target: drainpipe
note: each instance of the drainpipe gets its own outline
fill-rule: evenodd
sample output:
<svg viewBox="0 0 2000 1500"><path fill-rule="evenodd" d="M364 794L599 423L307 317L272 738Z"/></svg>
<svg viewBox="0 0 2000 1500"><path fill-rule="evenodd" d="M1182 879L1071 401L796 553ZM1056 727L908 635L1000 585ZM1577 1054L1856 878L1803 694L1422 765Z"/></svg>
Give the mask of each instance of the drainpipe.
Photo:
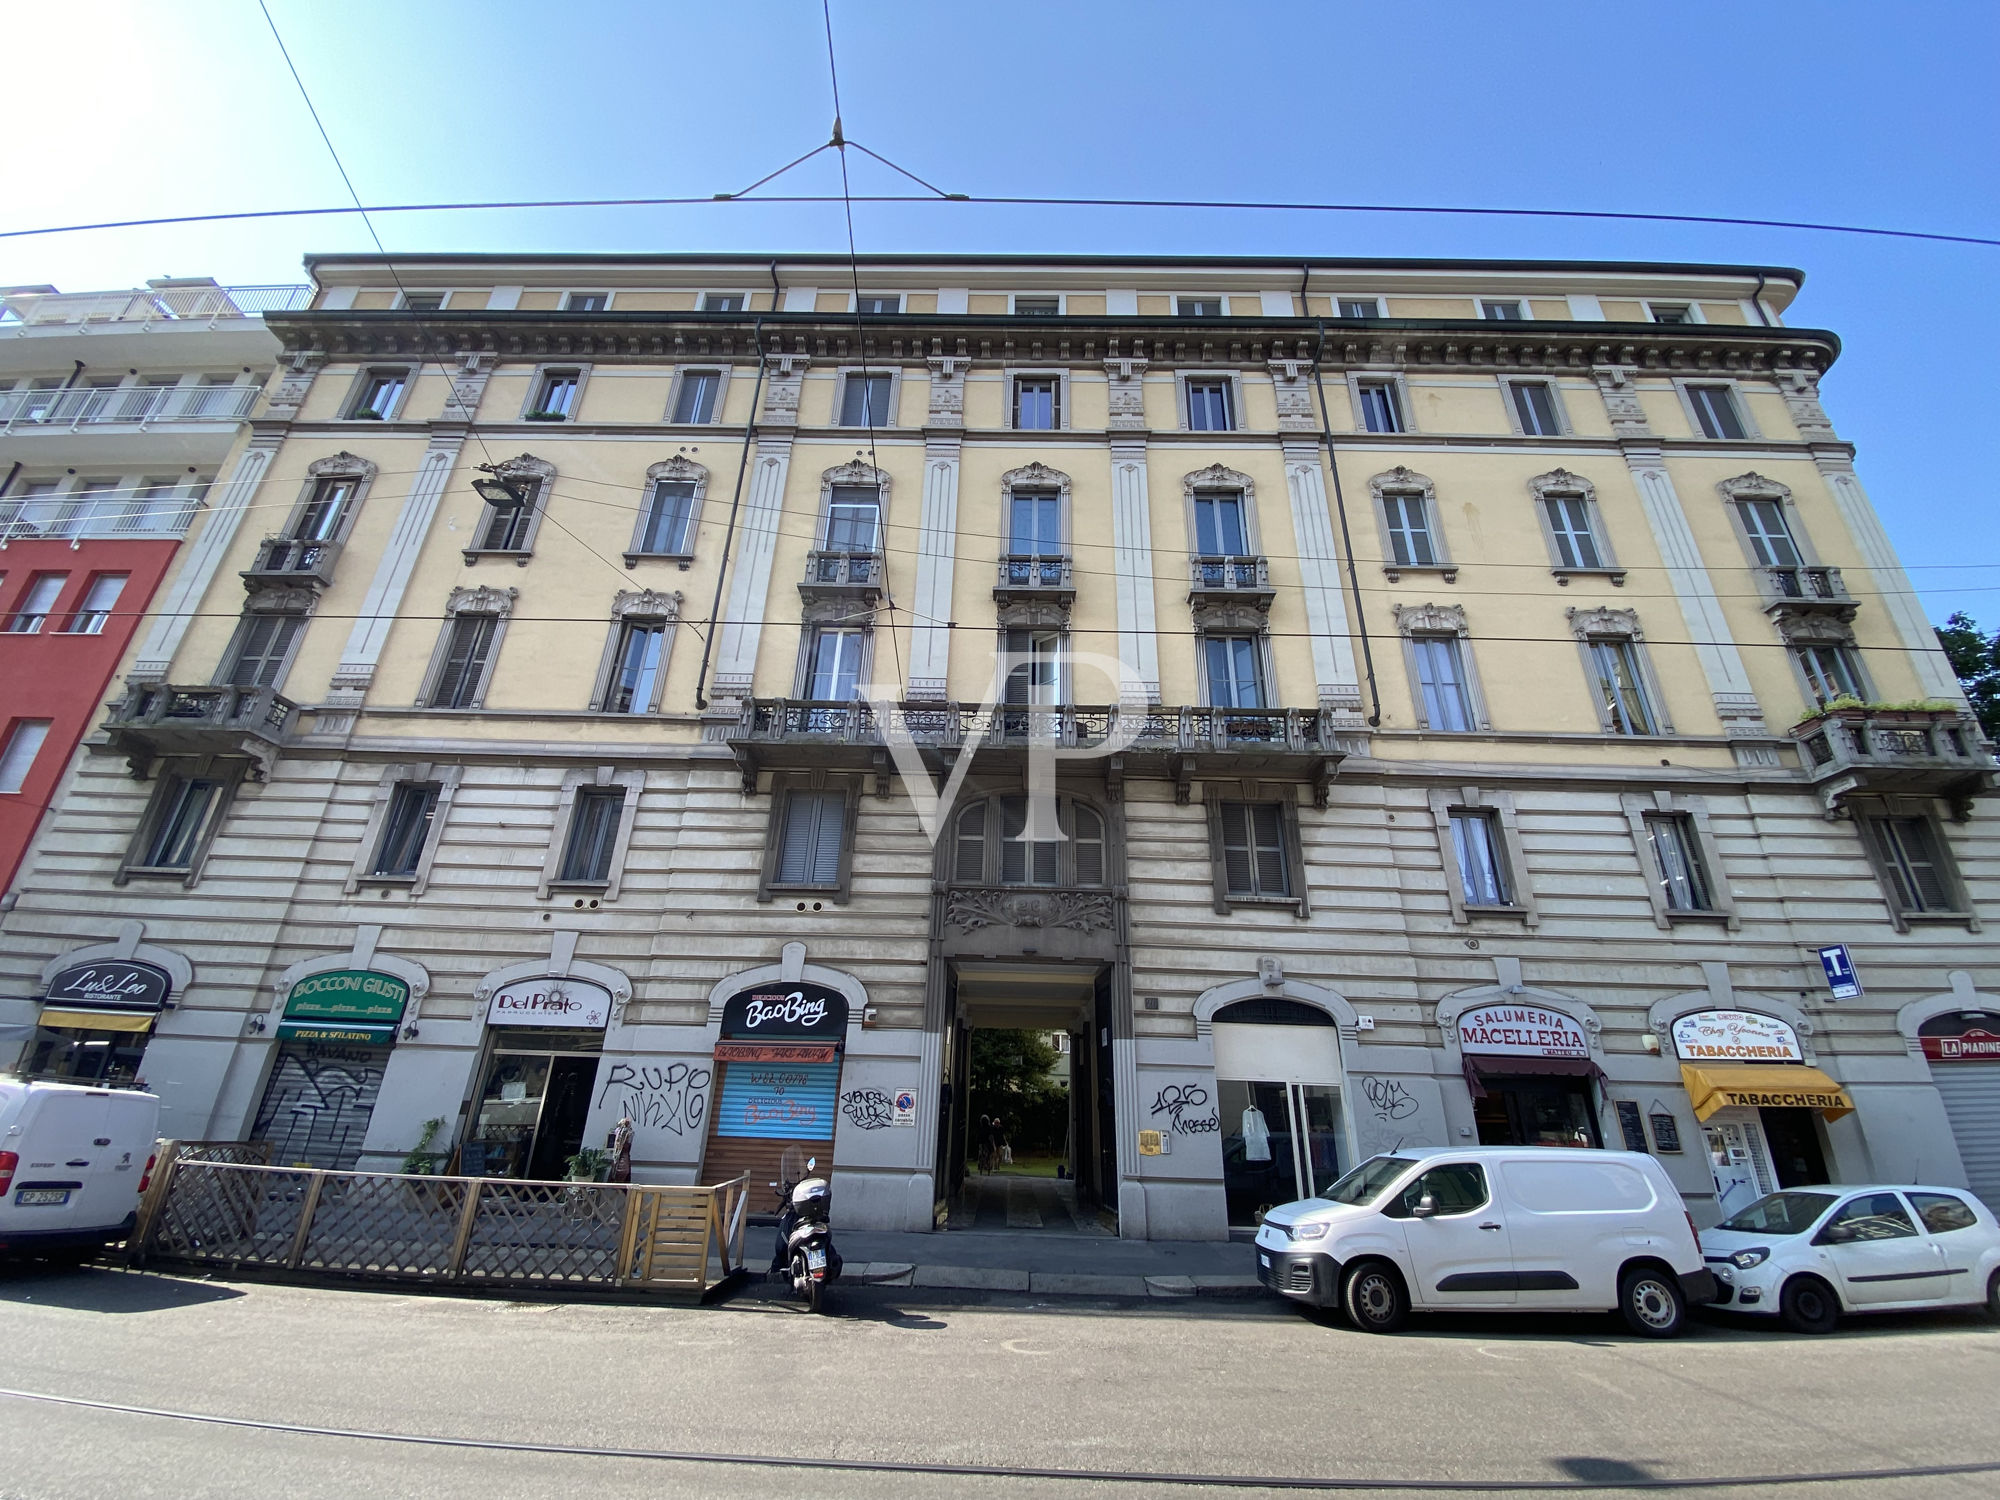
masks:
<svg viewBox="0 0 2000 1500"><path fill-rule="evenodd" d="M1766 274L1760 270L1758 274L1756 291L1753 295L1753 305L1763 326L1769 327L1774 326L1764 308L1762 301L1762 294L1767 282Z"/></svg>
<svg viewBox="0 0 2000 1500"><path fill-rule="evenodd" d="M1348 517L1321 370L1321 359L1324 343L1324 319L1317 321L1318 337L1312 363L1312 374L1322 418L1322 435L1326 448L1349 583L1354 602L1356 629L1361 647L1371 708L1367 722L1371 728L1381 726L1382 713L1369 633L1355 564ZM1304 299L1302 282L1301 304Z"/></svg>
<svg viewBox="0 0 2000 1500"><path fill-rule="evenodd" d="M753 325L753 341L757 349L758 365L752 400L752 411L746 426L718 570L718 574L710 616L710 628L706 638L697 678L695 701L698 710L706 710L709 705L705 692L706 674L710 664L713 646L721 628L720 611L743 484L757 430L757 418L765 369L765 354L761 340L761 316ZM776 266L772 264L774 288L776 284Z"/></svg>

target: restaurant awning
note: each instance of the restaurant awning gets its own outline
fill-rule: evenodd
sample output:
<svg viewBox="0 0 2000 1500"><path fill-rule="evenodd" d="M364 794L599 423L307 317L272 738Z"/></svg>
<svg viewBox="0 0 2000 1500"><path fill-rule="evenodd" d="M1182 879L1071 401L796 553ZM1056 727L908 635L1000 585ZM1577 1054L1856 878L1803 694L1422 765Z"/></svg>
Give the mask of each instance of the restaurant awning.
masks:
<svg viewBox="0 0 2000 1500"><path fill-rule="evenodd" d="M1841 1086L1818 1068L1800 1064L1736 1065L1681 1065L1681 1071L1697 1120L1705 1120L1724 1107L1801 1108L1817 1110L1829 1121L1853 1112L1854 1102Z"/></svg>
<svg viewBox="0 0 2000 1500"><path fill-rule="evenodd" d="M84 1029L125 1032L145 1032L152 1028L158 1012L132 1012L108 1010L70 1010L44 1007L39 1017L39 1025L46 1027Z"/></svg>
<svg viewBox="0 0 2000 1500"><path fill-rule="evenodd" d="M1604 1081L1605 1076L1600 1066L1592 1059L1585 1057L1548 1057L1472 1054L1463 1054L1463 1070L1473 1099L1485 1098L1487 1094L1481 1075L1505 1076L1515 1075L1582 1076Z"/></svg>

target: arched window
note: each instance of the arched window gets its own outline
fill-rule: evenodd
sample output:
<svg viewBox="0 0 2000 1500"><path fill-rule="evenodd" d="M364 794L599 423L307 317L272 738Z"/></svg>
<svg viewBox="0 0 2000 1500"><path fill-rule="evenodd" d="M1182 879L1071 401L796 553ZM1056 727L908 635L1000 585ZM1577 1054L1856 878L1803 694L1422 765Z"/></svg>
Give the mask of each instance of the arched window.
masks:
<svg viewBox="0 0 2000 1500"><path fill-rule="evenodd" d="M1021 838L1027 829L1028 800L1024 795L1009 794L976 799L960 811L953 826L952 877L957 883L1033 887L1102 886L1106 879L1106 837L1103 814L1066 796L1057 798L1057 819L1065 838L1038 840Z"/></svg>

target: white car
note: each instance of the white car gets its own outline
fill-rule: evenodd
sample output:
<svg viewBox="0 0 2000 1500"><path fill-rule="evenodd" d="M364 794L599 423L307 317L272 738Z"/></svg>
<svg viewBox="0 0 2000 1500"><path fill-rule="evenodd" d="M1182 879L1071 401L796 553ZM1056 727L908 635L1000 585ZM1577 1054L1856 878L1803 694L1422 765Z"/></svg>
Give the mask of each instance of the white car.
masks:
<svg viewBox="0 0 2000 1500"><path fill-rule="evenodd" d="M1898 1185L1829 1185L1773 1192L1699 1237L1704 1259L1718 1281L1717 1308L1775 1316L1796 1332L1830 1333L1842 1313L1983 1305L2000 1318L2000 1221L1978 1199L1963 1189Z"/></svg>

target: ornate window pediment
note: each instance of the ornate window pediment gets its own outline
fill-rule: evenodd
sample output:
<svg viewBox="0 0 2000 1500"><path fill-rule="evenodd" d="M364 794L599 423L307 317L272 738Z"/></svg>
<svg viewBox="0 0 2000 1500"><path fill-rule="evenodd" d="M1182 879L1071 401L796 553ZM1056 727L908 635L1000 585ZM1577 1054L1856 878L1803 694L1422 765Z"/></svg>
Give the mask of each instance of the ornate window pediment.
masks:
<svg viewBox="0 0 2000 1500"><path fill-rule="evenodd" d="M620 591L613 597L612 616L614 620L641 619L676 621L683 596L679 591L668 593L649 589L637 591Z"/></svg>
<svg viewBox="0 0 2000 1500"><path fill-rule="evenodd" d="M1001 485L1004 493L1016 490L1055 490L1067 498L1072 490L1072 477L1037 460L1025 466L1008 471L1001 476Z"/></svg>
<svg viewBox="0 0 2000 1500"><path fill-rule="evenodd" d="M1569 607L1565 612L1573 631L1580 640L1608 637L1618 637L1636 641L1643 638L1636 610L1604 607L1588 608Z"/></svg>
<svg viewBox="0 0 2000 1500"><path fill-rule="evenodd" d="M358 478L363 481L372 481L379 470L373 462L343 450L335 454L314 461L307 466L306 473L313 480L334 476Z"/></svg>
<svg viewBox="0 0 2000 1500"><path fill-rule="evenodd" d="M1734 502L1749 498L1774 499L1787 503L1792 500L1792 492L1789 487L1777 481L1769 479L1753 470L1744 474L1719 481L1715 487L1725 501Z"/></svg>
<svg viewBox="0 0 2000 1500"><path fill-rule="evenodd" d="M662 481L676 481L693 482L699 487L705 485L709 477L709 469L677 453L668 459L650 466L646 472L646 481L648 489Z"/></svg>
<svg viewBox="0 0 2000 1500"><path fill-rule="evenodd" d="M1595 499L1595 489L1590 480L1565 469L1559 468L1551 472L1533 477L1528 482L1529 488L1538 500L1554 495L1581 496L1587 499Z"/></svg>
<svg viewBox="0 0 2000 1500"><path fill-rule="evenodd" d="M445 611L448 615L465 614L489 614L504 618L509 616L520 591L516 588L501 589L483 585L474 587L455 587L447 597Z"/></svg>
<svg viewBox="0 0 2000 1500"><path fill-rule="evenodd" d="M1386 494L1421 494L1427 501L1435 498L1435 483L1428 477L1400 465L1390 470L1369 478L1369 486L1378 502Z"/></svg>
<svg viewBox="0 0 2000 1500"><path fill-rule="evenodd" d="M316 591L309 587L290 585L272 585L258 588L250 592L243 608L246 614L295 614L302 615L310 613L317 598Z"/></svg>
<svg viewBox="0 0 2000 1500"><path fill-rule="evenodd" d="M1783 611L1775 615L1774 622L1785 641L1794 644L1827 644L1853 646L1856 638L1850 625L1836 614Z"/></svg>
<svg viewBox="0 0 2000 1500"><path fill-rule="evenodd" d="M877 468L858 458L826 471L822 475L822 496L829 495L835 486L874 486L879 489L882 501L886 508L891 482L888 472Z"/></svg>
<svg viewBox="0 0 2000 1500"><path fill-rule="evenodd" d="M1399 631L1404 636L1429 635L1464 635L1468 633L1465 611L1461 606L1427 603L1414 606L1395 604L1391 609Z"/></svg>
<svg viewBox="0 0 2000 1500"><path fill-rule="evenodd" d="M1218 462L1204 469L1187 474L1183 477L1184 496L1191 500L1197 492L1207 490L1236 490L1242 492L1248 505L1254 495L1255 481L1248 475L1229 468Z"/></svg>

